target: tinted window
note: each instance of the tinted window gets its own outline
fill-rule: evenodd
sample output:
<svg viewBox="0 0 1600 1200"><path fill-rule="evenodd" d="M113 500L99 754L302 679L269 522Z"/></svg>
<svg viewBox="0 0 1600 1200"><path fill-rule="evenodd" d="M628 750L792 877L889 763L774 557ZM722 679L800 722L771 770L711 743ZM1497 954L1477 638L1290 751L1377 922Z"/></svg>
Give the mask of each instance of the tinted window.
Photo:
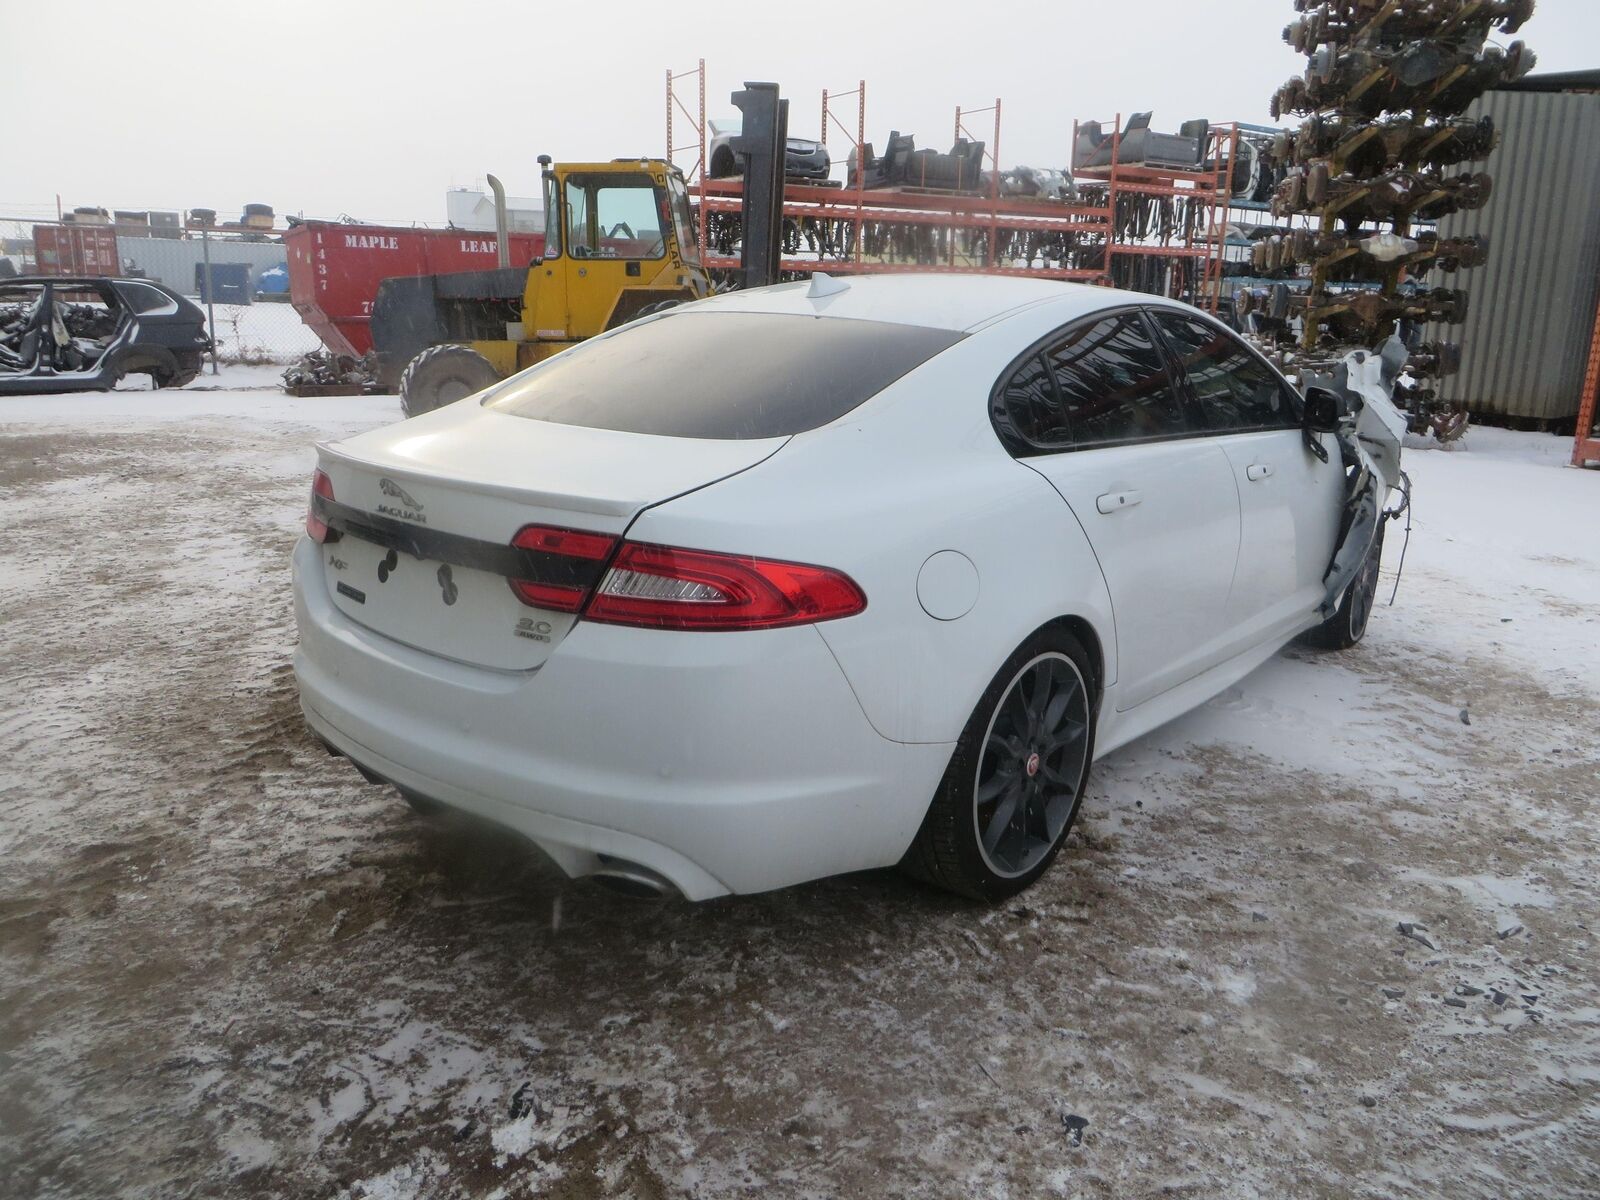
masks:
<svg viewBox="0 0 1600 1200"><path fill-rule="evenodd" d="M1167 372L1165 363L1139 313L1129 311L1076 327L1045 352L1071 435L1071 443L1079 447L1167 438L1191 432Z"/></svg>
<svg viewBox="0 0 1600 1200"><path fill-rule="evenodd" d="M689 311L670 315L591 340L512 378L489 394L484 406L515 415L563 424L666 436L734 440L784 436L819 427L847 413L914 368L961 339L959 332L877 322L780 314Z"/></svg>
<svg viewBox="0 0 1600 1200"><path fill-rule="evenodd" d="M1062 447L1070 443L1070 435L1043 356L1036 353L1020 363L995 395L992 407L992 418L1003 441L1013 453L1025 454L1045 449Z"/></svg>
<svg viewBox="0 0 1600 1200"><path fill-rule="evenodd" d="M1229 431L1297 427L1300 417L1282 380L1257 356L1227 330L1204 321L1176 314L1159 312L1154 315L1183 368L1189 386L1210 429Z"/></svg>
<svg viewBox="0 0 1600 1200"><path fill-rule="evenodd" d="M134 282L124 282L118 285L123 297L134 312L143 315L165 315L177 312L177 304L173 299L156 288L145 284Z"/></svg>

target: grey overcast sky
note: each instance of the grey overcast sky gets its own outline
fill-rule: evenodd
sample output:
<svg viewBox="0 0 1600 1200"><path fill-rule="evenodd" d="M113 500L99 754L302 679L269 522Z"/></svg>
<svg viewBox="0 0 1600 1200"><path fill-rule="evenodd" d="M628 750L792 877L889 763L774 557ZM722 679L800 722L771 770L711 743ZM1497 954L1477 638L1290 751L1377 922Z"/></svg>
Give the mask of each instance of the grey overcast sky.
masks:
<svg viewBox="0 0 1600 1200"><path fill-rule="evenodd" d="M364 0L0 0L0 96L17 125L0 169L0 217L53 215L56 203L140 209L210 207L235 215L244 202L268 202L280 213L442 224L447 186L480 184L485 172L497 172L512 194L537 194L537 153L573 160L664 152L665 72L707 60L709 115L731 112L728 95L743 80L777 80L791 103L791 133L816 136L822 88L843 91L866 79L868 139L881 143L891 128L915 133L920 145L947 146L956 105L981 107L1003 98L1002 162L1063 166L1073 120L1153 108L1159 128L1193 117L1266 123L1268 96L1302 62L1280 38L1295 9L1292 0L925 0L921 2L701 3ZM1519 35L1537 51L1540 71L1600 68L1600 4L1593 0L1539 0L1536 17Z"/></svg>

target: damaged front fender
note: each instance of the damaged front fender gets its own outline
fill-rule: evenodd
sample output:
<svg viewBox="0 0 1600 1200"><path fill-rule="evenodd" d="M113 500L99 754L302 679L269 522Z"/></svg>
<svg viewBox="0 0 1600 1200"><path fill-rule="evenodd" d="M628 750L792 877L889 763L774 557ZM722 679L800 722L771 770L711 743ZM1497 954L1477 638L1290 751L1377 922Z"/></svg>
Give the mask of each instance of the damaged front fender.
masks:
<svg viewBox="0 0 1600 1200"><path fill-rule="evenodd" d="M1323 578L1326 592L1318 614L1325 619L1332 616L1375 545L1390 493L1402 487L1401 452L1407 419L1393 403L1393 390L1409 354L1402 340L1393 337L1375 354L1357 350L1342 360L1332 376L1307 378L1307 394L1317 387L1336 397L1344 413L1335 430L1346 475L1345 494L1335 551Z"/></svg>

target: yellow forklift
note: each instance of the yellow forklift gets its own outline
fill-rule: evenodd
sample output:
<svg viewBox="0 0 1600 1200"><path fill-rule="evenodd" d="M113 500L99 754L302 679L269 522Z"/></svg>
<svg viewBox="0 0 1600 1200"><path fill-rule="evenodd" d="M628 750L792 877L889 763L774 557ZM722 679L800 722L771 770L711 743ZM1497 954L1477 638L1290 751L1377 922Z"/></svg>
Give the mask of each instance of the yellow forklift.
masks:
<svg viewBox="0 0 1600 1200"><path fill-rule="evenodd" d="M504 194L491 177L496 192L501 262L499 269L388 279L381 284L373 308L371 325L381 381L399 390L406 415L413 416L470 395L577 342L654 311L711 294L710 281L700 262L684 177L672 163L647 158L552 165L549 156L539 156L544 183L546 232L543 256L525 269L508 266Z"/></svg>

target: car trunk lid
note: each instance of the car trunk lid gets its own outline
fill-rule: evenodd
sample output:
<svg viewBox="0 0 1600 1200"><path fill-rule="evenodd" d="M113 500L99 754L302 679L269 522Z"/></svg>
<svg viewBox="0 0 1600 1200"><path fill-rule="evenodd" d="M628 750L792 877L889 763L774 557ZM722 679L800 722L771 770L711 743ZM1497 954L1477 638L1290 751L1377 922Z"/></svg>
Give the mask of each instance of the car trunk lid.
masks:
<svg viewBox="0 0 1600 1200"><path fill-rule="evenodd" d="M529 526L621 537L639 510L751 468L776 451L786 439L727 441L665 437L562 425L492 412L470 401L318 449L334 496L319 506L339 535L321 548L331 602L354 621L412 647L471 664L523 671L540 666L579 619L575 611L562 611L563 596L575 607L605 568L607 540L530 537L523 548L512 543ZM529 604L510 585L513 577L539 585L522 592L555 600Z"/></svg>

